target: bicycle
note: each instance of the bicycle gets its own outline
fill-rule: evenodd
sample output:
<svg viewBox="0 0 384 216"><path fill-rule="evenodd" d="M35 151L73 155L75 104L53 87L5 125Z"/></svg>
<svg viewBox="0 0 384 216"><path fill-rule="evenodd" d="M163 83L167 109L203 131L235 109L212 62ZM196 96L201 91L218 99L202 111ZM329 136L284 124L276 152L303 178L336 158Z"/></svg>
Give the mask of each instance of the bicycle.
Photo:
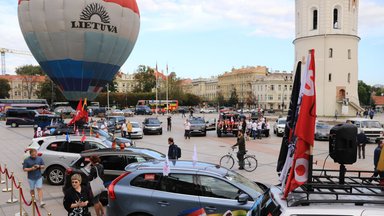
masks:
<svg viewBox="0 0 384 216"><path fill-rule="evenodd" d="M220 166L224 167L228 169L232 169L235 163L235 159L238 163L237 156L234 155L234 148L231 148L232 151L230 151L220 159ZM244 154L244 170L248 172L252 172L253 171L257 168L258 164L256 157L253 155Z"/></svg>

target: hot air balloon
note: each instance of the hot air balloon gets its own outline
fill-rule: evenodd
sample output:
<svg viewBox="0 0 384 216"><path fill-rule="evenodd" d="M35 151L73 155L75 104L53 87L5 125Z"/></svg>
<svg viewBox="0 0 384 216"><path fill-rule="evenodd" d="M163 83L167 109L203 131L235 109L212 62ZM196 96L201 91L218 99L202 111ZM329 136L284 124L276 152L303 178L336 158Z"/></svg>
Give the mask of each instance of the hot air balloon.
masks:
<svg viewBox="0 0 384 216"><path fill-rule="evenodd" d="M44 71L59 87L67 99L71 101L77 101L81 98L95 99L99 92L110 82L131 53L138 36L140 24L140 16L136 0L19 0L18 9L19 24L25 40L31 52Z"/></svg>

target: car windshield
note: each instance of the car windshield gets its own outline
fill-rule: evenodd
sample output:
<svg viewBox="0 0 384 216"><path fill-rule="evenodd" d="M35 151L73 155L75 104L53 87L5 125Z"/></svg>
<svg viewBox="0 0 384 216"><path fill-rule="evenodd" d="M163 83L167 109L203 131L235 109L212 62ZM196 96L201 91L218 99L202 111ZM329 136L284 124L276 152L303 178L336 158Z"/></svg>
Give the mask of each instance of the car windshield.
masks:
<svg viewBox="0 0 384 216"><path fill-rule="evenodd" d="M204 120L202 119L190 119L190 123L193 124L205 124Z"/></svg>
<svg viewBox="0 0 384 216"><path fill-rule="evenodd" d="M381 126L379 122L377 121L362 121L361 124L362 128L381 128Z"/></svg>
<svg viewBox="0 0 384 216"><path fill-rule="evenodd" d="M284 119L282 119L278 121L278 124L286 124L286 120Z"/></svg>
<svg viewBox="0 0 384 216"><path fill-rule="evenodd" d="M330 125L325 124L321 123L319 124L317 124L316 127L318 129L326 129L330 128Z"/></svg>
<svg viewBox="0 0 384 216"><path fill-rule="evenodd" d="M259 187L256 183L253 182L241 175L231 171L228 171L226 175L224 177L229 181L235 184L239 184L244 186L250 189L259 193L259 194L263 194L263 189Z"/></svg>
<svg viewBox="0 0 384 216"><path fill-rule="evenodd" d="M140 128L140 125L137 123L131 123L133 128Z"/></svg>
<svg viewBox="0 0 384 216"><path fill-rule="evenodd" d="M143 153L155 159L158 159L165 158L165 155L159 152L152 150L143 150Z"/></svg>
<svg viewBox="0 0 384 216"><path fill-rule="evenodd" d="M148 119L147 122L147 124L160 124L160 121L157 119Z"/></svg>
<svg viewBox="0 0 384 216"><path fill-rule="evenodd" d="M110 135L110 134L103 130L98 130L97 133L98 133L103 137L104 137L109 140L113 139L112 138Z"/></svg>

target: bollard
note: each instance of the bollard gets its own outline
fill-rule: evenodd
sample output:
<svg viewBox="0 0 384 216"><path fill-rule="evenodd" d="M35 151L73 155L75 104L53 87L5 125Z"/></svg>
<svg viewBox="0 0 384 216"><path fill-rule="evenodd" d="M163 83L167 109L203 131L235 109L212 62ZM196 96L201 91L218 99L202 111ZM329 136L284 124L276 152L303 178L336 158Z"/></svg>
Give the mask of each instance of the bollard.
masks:
<svg viewBox="0 0 384 216"><path fill-rule="evenodd" d="M35 210L36 212L35 207L36 209L35 195L32 195L32 216L35 216Z"/></svg>
<svg viewBox="0 0 384 216"><path fill-rule="evenodd" d="M11 190L11 188L9 188L9 183L8 185L9 181L8 183L8 177L6 173L5 174L5 182L6 188L5 188L1 191L6 192L10 192Z"/></svg>
<svg viewBox="0 0 384 216"><path fill-rule="evenodd" d="M25 212L23 212L22 203L22 196L21 187L21 183L19 180L18 184L19 192L19 201L20 199L19 204L19 212L14 215L16 216L27 216L27 213Z"/></svg>
<svg viewBox="0 0 384 216"><path fill-rule="evenodd" d="M5 182L2 178L2 173L0 173L0 184L5 184ZM4 166L4 175L6 179L5 169L6 171L6 163Z"/></svg>
<svg viewBox="0 0 384 216"><path fill-rule="evenodd" d="M9 203L14 203L18 201L17 199L14 199L14 185L12 181L11 183L11 198L6 202ZM12 171L11 175L12 177L14 173Z"/></svg>

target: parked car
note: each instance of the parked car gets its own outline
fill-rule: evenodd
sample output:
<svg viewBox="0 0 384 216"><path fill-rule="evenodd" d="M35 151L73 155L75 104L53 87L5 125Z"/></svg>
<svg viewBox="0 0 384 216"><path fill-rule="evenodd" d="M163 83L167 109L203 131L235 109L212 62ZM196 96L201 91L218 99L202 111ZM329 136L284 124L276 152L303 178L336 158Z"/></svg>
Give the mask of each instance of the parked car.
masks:
<svg viewBox="0 0 384 216"><path fill-rule="evenodd" d="M157 161L149 161L147 162L130 164L126 168L126 172L114 180L108 188L108 202L107 211L108 215L144 215L148 216L161 215L179 215L181 211L197 208L204 208L207 214L213 214L222 215L229 210L240 210L244 212L250 209L256 200L264 191L259 185L234 172L214 164L188 161L171 161L170 166L171 173L166 176L163 175L163 171L164 163Z"/></svg>
<svg viewBox="0 0 384 216"><path fill-rule="evenodd" d="M161 135L162 133L162 122L160 122L158 118L145 118L142 124L143 124L143 131L144 135L151 134L157 134Z"/></svg>
<svg viewBox="0 0 384 216"><path fill-rule="evenodd" d="M279 118L279 120L278 118L273 126L273 130L275 135L276 134L278 136L283 136L284 134L286 122L286 118Z"/></svg>
<svg viewBox="0 0 384 216"><path fill-rule="evenodd" d="M143 129L141 128L139 123L137 122L131 122L132 126L132 129L131 138L137 138L142 139L143 137Z"/></svg>
<svg viewBox="0 0 384 216"><path fill-rule="evenodd" d="M34 130L36 130L39 126L42 130L43 129L46 127L61 124L59 125L63 124L64 121L61 116L52 114L36 114L34 118Z"/></svg>
<svg viewBox="0 0 384 216"><path fill-rule="evenodd" d="M72 161L76 160L80 157L80 153L85 150L93 149L97 149L110 148L112 143L104 138L99 138L89 137L83 142L81 142L82 136L70 136L69 140L67 140L66 136L50 136L32 142L26 149L37 148L38 154L43 160L45 164L45 169L41 171L43 171L43 176L47 178L48 183L52 185L60 185L64 183L64 175L65 171L70 165ZM24 158L29 156L28 152L25 152Z"/></svg>
<svg viewBox="0 0 384 216"><path fill-rule="evenodd" d="M205 136L206 136L206 123L204 119L205 118L199 117L192 117L189 119L190 125L191 123L190 130L190 134L199 134Z"/></svg>
<svg viewBox="0 0 384 216"><path fill-rule="evenodd" d="M136 106L135 113L137 115L151 115L153 114L150 108L147 106L139 105L141 106Z"/></svg>
<svg viewBox="0 0 384 216"><path fill-rule="evenodd" d="M221 112L219 115L219 119L217 123L217 129L216 127L217 136L220 137L223 135L228 134L235 136L237 136L238 128L239 121L242 121L240 120L247 117L236 112Z"/></svg>
<svg viewBox="0 0 384 216"><path fill-rule="evenodd" d="M324 122L316 122L315 131L315 140L329 140L329 136L331 128L331 125L328 124Z"/></svg>
<svg viewBox="0 0 384 216"><path fill-rule="evenodd" d="M34 125L34 118L38 113L37 111L33 110L29 110L25 108L11 108L6 111L6 125L10 125L12 127L17 127L21 125Z"/></svg>
<svg viewBox="0 0 384 216"><path fill-rule="evenodd" d="M200 113L214 113L218 111L214 108L210 107L209 107L208 108L204 108L200 109Z"/></svg>
<svg viewBox="0 0 384 216"><path fill-rule="evenodd" d="M104 175L101 177L106 187L117 177L125 172L125 167L129 164L137 162L144 162L150 160L165 160L165 155L161 153L151 149L130 147L123 150L116 150L108 148L106 149L89 150L81 153L79 158L72 163L69 168L66 169L63 190L64 191L70 187L71 187L71 176L74 174L80 174L83 180L81 185L89 185L88 177L90 174L90 163L89 158L92 156L99 156L104 169ZM103 192L101 195L101 199L105 205L107 202L107 193Z"/></svg>
<svg viewBox="0 0 384 216"><path fill-rule="evenodd" d="M54 113L63 117L64 118L69 118L75 115L76 113L76 111L70 106L59 106L54 109Z"/></svg>
<svg viewBox="0 0 384 216"><path fill-rule="evenodd" d="M109 129L110 125L112 125L114 132L119 131L121 128L122 124L126 121L125 117L120 115L121 116L109 116L106 118L109 123L108 122L108 127Z"/></svg>
<svg viewBox="0 0 384 216"><path fill-rule="evenodd" d="M107 108L108 107L100 107L93 109L93 115L99 117L104 117L106 116Z"/></svg>
<svg viewBox="0 0 384 216"><path fill-rule="evenodd" d="M130 109L129 108L122 110L124 116L127 117L133 117L134 116L134 112Z"/></svg>
<svg viewBox="0 0 384 216"><path fill-rule="evenodd" d="M349 121L357 127L359 131L363 131L364 133L367 137L369 141L373 143L377 141L376 140L384 138L383 134L384 132L384 130L382 126L379 121L375 120L368 119L362 118L350 118L352 119L348 119L347 122Z"/></svg>
<svg viewBox="0 0 384 216"><path fill-rule="evenodd" d="M111 109L113 110L109 110L106 112L107 116L124 116L124 112L122 110L116 109Z"/></svg>

